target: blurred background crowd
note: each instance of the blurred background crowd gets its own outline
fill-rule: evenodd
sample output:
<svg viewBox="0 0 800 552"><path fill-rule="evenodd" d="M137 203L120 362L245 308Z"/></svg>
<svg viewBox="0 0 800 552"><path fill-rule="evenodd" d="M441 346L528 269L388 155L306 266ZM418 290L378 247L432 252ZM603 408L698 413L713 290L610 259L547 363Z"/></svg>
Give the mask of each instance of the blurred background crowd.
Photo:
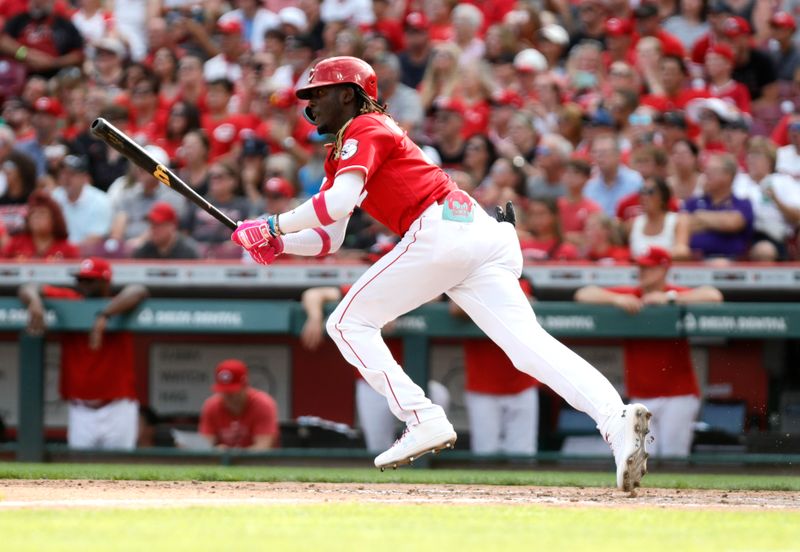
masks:
<svg viewBox="0 0 800 552"><path fill-rule="evenodd" d="M234 221L285 210L319 190L328 140L304 119L293 89L305 83L316 59L350 54L368 60L378 73L380 100L427 154L488 210L509 200L517 206L522 251L528 260L628 262L654 246L667 250L675 261L797 261L797 230L800 223L800 59L797 29L800 7L797 0L461 0L5 0L0 8L0 257L8 259L66 259L89 255L116 258L241 259L226 228L92 136L88 126L101 116L130 135ZM365 215L354 215L340 257L381 254L397 239Z"/></svg>

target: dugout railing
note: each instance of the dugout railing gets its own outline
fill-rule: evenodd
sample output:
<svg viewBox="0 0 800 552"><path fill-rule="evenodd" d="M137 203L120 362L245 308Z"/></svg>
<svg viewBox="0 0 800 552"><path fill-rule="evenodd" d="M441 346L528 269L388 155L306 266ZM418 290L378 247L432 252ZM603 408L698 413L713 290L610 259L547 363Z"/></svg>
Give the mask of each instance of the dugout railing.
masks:
<svg viewBox="0 0 800 552"><path fill-rule="evenodd" d="M715 305L648 307L634 317L612 307L579 305L571 302L538 302L535 308L539 320L548 331L561 338L611 339L616 338L667 338L672 337L775 340L794 340L800 338L800 305L792 303L731 303ZM299 303L289 300L220 300L149 299L133 312L110 321L108 331L124 330L150 334L255 335L297 337L303 324L304 315ZM45 445L44 410L44 351L46 336L30 336L24 330L27 313L17 299L0 299L0 332L15 332L19 337L19 410L16 442L1 449L15 454L19 461L44 461L47 452L64 452L64 445ZM392 334L402 339L405 353L403 366L417 383L427 382L431 341L440 338L480 337L484 334L469 321L452 318L446 304L428 304L398 319ZM81 302L53 300L46 302L48 331L88 331L98 310L102 308L103 300L89 300ZM260 455L232 452L211 456L229 463L232 459L265 456L327 456L331 458L365 456L364 451L298 450L284 449ZM714 455L715 462L798 464L800 455L785 454L777 449L774 454L736 455ZM208 453L169 450L148 452L156 456L208 457ZM544 452L536 456L539 460L559 459L559 454ZM469 458L469 453L457 451L449 458ZM704 462L702 455L693 457L694 462ZM148 453L136 451L133 457Z"/></svg>

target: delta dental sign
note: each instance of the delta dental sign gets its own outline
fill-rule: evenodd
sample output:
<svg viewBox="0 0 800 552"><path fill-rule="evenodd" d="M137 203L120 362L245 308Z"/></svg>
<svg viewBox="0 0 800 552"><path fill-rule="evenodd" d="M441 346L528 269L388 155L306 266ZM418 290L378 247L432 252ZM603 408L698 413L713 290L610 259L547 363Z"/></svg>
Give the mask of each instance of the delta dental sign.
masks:
<svg viewBox="0 0 800 552"><path fill-rule="evenodd" d="M715 315L686 313L679 325L679 332L681 329L688 335L752 334L759 337L770 336L783 336L789 333L789 322L785 316L753 315Z"/></svg>
<svg viewBox="0 0 800 552"><path fill-rule="evenodd" d="M145 307L136 317L137 324L144 327L166 327L179 328L183 327L196 328L240 328L244 326L243 313L237 310L155 310Z"/></svg>

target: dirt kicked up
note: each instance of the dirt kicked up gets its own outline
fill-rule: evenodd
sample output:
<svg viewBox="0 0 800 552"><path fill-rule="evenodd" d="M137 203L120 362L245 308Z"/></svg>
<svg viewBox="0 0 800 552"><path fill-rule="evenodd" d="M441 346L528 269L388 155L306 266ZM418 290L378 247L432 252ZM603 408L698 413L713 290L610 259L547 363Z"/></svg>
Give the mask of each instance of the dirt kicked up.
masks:
<svg viewBox="0 0 800 552"><path fill-rule="evenodd" d="M800 493L784 491L735 491L643 488L633 497L610 488L507 486L400 484L285 483L170 481L166 482L87 480L5 480L0 482L0 510L47 508L136 508L327 503L446 504L484 504L600 507L744 510L800 510Z"/></svg>

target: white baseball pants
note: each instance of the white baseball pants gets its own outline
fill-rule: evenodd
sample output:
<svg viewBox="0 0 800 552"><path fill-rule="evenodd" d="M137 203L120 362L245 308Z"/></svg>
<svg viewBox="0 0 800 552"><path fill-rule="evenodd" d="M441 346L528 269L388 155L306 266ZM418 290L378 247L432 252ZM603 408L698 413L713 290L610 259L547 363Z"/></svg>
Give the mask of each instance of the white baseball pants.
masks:
<svg viewBox="0 0 800 552"><path fill-rule="evenodd" d="M77 449L108 449L131 450L135 448L138 435L139 402L128 399L119 399L111 402L101 408L93 409L79 403L70 403L68 409L68 425L67 438L69 447Z"/></svg>
<svg viewBox="0 0 800 552"><path fill-rule="evenodd" d="M536 454L538 441L539 401L538 389L533 387L516 394L500 395L470 392L465 392L465 402L469 419L471 451L476 454L495 454L528 455Z"/></svg>
<svg viewBox="0 0 800 552"><path fill-rule="evenodd" d="M632 402L644 404L653 415L650 424L650 432L654 440L649 446L650 455L661 457L687 457L690 452L694 434L694 426L700 407L700 399L693 395L682 395L682 396L647 398L631 398Z"/></svg>
<svg viewBox="0 0 800 552"><path fill-rule="evenodd" d="M396 362L381 337L381 328L388 322L446 293L508 355L514 366L549 386L575 408L587 413L601 428L611 414L623 406L620 396L606 378L582 358L547 333L538 323L534 313L518 282L522 267L522 255L514 227L507 223L499 223L475 204L475 221L466 223L443 220L441 205L433 204L414 222L398 244L359 278L328 319L326 328L347 361L356 367L370 385L387 398L392 413L408 425L446 416L442 408L432 403Z"/></svg>

